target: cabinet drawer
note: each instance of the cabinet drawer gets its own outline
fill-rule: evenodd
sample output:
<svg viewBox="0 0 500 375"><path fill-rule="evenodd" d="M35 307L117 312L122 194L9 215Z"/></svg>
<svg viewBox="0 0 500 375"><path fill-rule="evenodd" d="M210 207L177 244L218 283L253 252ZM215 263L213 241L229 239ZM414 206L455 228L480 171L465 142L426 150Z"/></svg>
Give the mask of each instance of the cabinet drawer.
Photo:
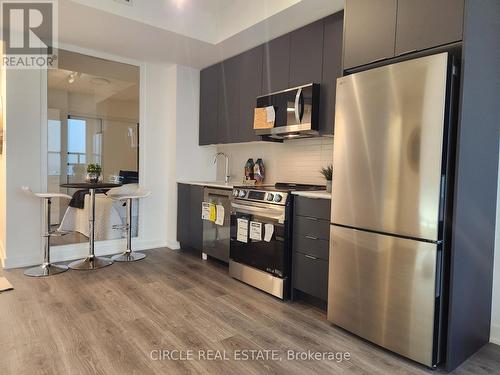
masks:
<svg viewBox="0 0 500 375"><path fill-rule="evenodd" d="M293 231L294 235L305 235L314 237L319 239L329 241L329 231L330 223L327 221L317 219L312 217L300 216L295 216Z"/></svg>
<svg viewBox="0 0 500 375"><path fill-rule="evenodd" d="M295 234L293 241L293 248L294 252L298 252L316 257L325 260L329 260L329 241L317 238L313 236L300 234Z"/></svg>
<svg viewBox="0 0 500 375"><path fill-rule="evenodd" d="M308 198L297 196L295 199L295 214L298 215L312 217L330 221L330 215L331 201L327 199L316 199Z"/></svg>
<svg viewBox="0 0 500 375"><path fill-rule="evenodd" d="M311 257L311 256L296 252L293 255L293 282L294 288L325 301L327 300L328 292L328 262L321 259Z"/></svg>

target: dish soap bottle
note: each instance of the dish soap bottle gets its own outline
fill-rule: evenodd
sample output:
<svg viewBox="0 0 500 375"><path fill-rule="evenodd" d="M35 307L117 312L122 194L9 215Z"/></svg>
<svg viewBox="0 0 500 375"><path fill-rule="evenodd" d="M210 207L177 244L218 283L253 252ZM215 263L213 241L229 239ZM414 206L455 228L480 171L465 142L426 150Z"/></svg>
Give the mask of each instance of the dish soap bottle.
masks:
<svg viewBox="0 0 500 375"><path fill-rule="evenodd" d="M254 166L254 179L255 179L257 184L258 184L262 183L265 177L265 172L264 163L262 159L260 157L256 162Z"/></svg>
<svg viewBox="0 0 500 375"><path fill-rule="evenodd" d="M246 163L244 169L245 180L248 181L254 180L254 162L252 158L249 158Z"/></svg>

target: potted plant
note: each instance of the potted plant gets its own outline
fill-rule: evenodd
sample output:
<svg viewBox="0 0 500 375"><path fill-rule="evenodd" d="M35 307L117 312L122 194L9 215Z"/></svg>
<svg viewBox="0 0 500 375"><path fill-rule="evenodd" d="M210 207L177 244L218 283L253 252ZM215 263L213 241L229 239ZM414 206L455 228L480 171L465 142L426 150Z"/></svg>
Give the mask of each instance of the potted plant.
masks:
<svg viewBox="0 0 500 375"><path fill-rule="evenodd" d="M102 169L100 165L98 164L88 164L87 169L86 180L87 182L96 183L100 181Z"/></svg>
<svg viewBox="0 0 500 375"><path fill-rule="evenodd" d="M329 166L323 167L321 168L320 173L322 174L326 181L326 188L327 192L331 193L332 189L333 165L332 167L332 164L327 165Z"/></svg>

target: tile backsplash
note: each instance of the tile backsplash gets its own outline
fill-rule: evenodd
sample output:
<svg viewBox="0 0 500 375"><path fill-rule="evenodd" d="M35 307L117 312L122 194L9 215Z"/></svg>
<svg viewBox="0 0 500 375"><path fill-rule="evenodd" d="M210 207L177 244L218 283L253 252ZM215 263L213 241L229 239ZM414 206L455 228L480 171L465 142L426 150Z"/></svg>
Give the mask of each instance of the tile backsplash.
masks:
<svg viewBox="0 0 500 375"><path fill-rule="evenodd" d="M238 182L243 181L244 171L244 166L248 158L253 158L254 162L259 158L263 158L266 176L264 183L289 182L316 184L324 185L325 181L319 171L321 167L332 163L333 153L333 138L327 137L320 138L310 138L286 141L282 143L264 142L256 142L236 144L219 145L216 151L226 153L230 158L230 167L231 181ZM224 180L224 162L221 157L217 170L217 180Z"/></svg>

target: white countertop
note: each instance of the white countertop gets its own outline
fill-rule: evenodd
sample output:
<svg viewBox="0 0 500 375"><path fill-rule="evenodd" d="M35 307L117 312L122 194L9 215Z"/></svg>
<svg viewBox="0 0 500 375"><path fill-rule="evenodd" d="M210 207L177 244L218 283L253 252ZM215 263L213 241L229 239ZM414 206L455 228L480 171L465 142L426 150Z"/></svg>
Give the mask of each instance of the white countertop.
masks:
<svg viewBox="0 0 500 375"><path fill-rule="evenodd" d="M177 183L180 183L193 185L211 187L225 189L233 189L234 183L230 181L227 185L224 181L194 181L178 180Z"/></svg>
<svg viewBox="0 0 500 375"><path fill-rule="evenodd" d="M332 194L325 191L292 191L292 194L299 196L310 198L319 199L317 198L324 199L330 199L332 198Z"/></svg>

